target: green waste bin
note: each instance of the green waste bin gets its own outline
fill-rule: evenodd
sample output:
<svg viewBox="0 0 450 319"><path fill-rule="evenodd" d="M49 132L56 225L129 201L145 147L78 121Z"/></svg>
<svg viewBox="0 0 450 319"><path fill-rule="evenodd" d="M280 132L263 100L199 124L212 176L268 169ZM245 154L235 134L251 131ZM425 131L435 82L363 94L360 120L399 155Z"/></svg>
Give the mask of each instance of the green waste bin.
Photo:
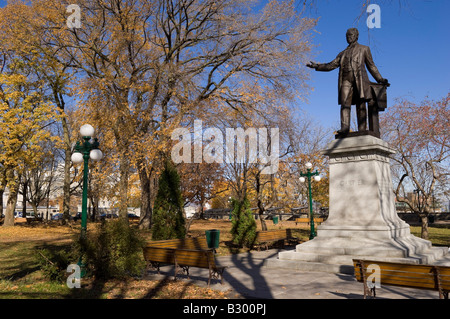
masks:
<svg viewBox="0 0 450 319"><path fill-rule="evenodd" d="M274 216L273 219L273 224L278 224L278 216Z"/></svg>
<svg viewBox="0 0 450 319"><path fill-rule="evenodd" d="M220 230L214 229L210 230L206 230L206 239L208 247L209 248L217 249L219 246Z"/></svg>

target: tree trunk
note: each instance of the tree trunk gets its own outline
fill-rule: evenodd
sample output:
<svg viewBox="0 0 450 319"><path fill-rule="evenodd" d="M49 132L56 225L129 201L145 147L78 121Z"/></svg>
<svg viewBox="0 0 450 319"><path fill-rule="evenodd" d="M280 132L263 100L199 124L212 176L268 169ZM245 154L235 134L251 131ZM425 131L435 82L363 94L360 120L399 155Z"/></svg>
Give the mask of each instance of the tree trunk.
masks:
<svg viewBox="0 0 450 319"><path fill-rule="evenodd" d="M261 226L262 231L267 231L267 225L264 219L264 208L259 205L261 205L263 204L258 200L258 215L260 220Z"/></svg>
<svg viewBox="0 0 450 319"><path fill-rule="evenodd" d="M203 195L201 200L200 207L201 205L200 210L200 219L205 219L204 214L204 206L205 198L204 200Z"/></svg>
<svg viewBox="0 0 450 319"><path fill-rule="evenodd" d="M0 219L3 212L3 196L6 185L6 171L3 167L0 171Z"/></svg>
<svg viewBox="0 0 450 319"><path fill-rule="evenodd" d="M24 180L22 192L23 199L22 202L22 215L23 217L27 217L27 210L26 212L27 206L27 196L28 181L26 177L25 176Z"/></svg>
<svg viewBox="0 0 450 319"><path fill-rule="evenodd" d="M65 152L64 170L63 193L63 219L64 223L68 223L70 216L70 186L71 180L70 176L71 160L71 150L70 135L68 126L67 121L65 117L62 118L63 136L65 148L64 152Z"/></svg>
<svg viewBox="0 0 450 319"><path fill-rule="evenodd" d="M151 194L152 196L151 189L151 179L149 175L146 168L139 164L140 169L139 170L139 175L141 187L141 200L139 228L142 229L150 229L152 225L152 215Z"/></svg>
<svg viewBox="0 0 450 319"><path fill-rule="evenodd" d="M0 219L3 213L3 198L4 190L2 189L0 189Z"/></svg>
<svg viewBox="0 0 450 319"><path fill-rule="evenodd" d="M15 191L11 190L8 198L6 207L5 218L3 226L6 227L10 226L14 226L15 221L14 218L14 213L16 206L18 194L18 191Z"/></svg>
<svg viewBox="0 0 450 319"><path fill-rule="evenodd" d="M0 219L3 213L3 199L4 189L0 184Z"/></svg>
<svg viewBox="0 0 450 319"><path fill-rule="evenodd" d="M120 156L119 173L120 178L119 183L119 218L127 222L128 222L128 180L129 176L130 164L127 155L122 151Z"/></svg>
<svg viewBox="0 0 450 319"><path fill-rule="evenodd" d="M419 214L421 221L421 238L428 240L429 239L428 224L428 214L426 213L421 213Z"/></svg>
<svg viewBox="0 0 450 319"><path fill-rule="evenodd" d="M37 206L36 204L32 202L31 204L34 214L35 218L39 217L38 214Z"/></svg>
<svg viewBox="0 0 450 319"><path fill-rule="evenodd" d="M91 221L93 222L95 221L98 214L99 206L99 198L96 196L91 196L90 199L90 201L92 209L90 216L91 217Z"/></svg>
<svg viewBox="0 0 450 319"><path fill-rule="evenodd" d="M8 173L8 184L12 186L9 187L9 194L6 207L5 218L3 226L4 227L14 226L14 213L16 206L19 191L20 181L20 176L15 177L14 171L13 169L9 169L7 175Z"/></svg>
<svg viewBox="0 0 450 319"><path fill-rule="evenodd" d="M255 188L257 200L258 214L260 220L261 226L262 231L267 231L267 226L263 216L265 211L263 203L261 197L262 199L262 193L261 176L259 171L255 176Z"/></svg>

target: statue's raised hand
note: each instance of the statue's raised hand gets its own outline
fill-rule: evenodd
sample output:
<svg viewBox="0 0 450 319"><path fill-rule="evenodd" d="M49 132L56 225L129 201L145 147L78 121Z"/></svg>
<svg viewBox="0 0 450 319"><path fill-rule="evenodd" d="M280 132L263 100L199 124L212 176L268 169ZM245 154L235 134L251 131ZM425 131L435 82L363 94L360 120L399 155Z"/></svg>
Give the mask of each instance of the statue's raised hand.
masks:
<svg viewBox="0 0 450 319"><path fill-rule="evenodd" d="M306 64L307 67L315 69L317 68L319 64L318 64L314 62L310 61L310 63Z"/></svg>

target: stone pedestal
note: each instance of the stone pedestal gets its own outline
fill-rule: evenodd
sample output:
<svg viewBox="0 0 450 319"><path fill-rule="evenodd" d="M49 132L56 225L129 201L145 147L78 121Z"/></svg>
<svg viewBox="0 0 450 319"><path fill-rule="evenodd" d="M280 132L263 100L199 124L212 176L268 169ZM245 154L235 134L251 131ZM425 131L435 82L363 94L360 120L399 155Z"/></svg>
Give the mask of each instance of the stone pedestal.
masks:
<svg viewBox="0 0 450 319"><path fill-rule="evenodd" d="M277 259L267 260L266 265L270 267L285 267L308 270L318 270L353 273L352 258L361 258L414 263L432 263L441 258L449 251L446 247L432 247L430 242L411 235L409 225L399 218L395 210L395 197L393 193L389 161L390 155L394 153L387 143L373 136L367 135L333 140L323 153L329 157L330 178L329 205L329 218L317 228L317 237L296 247L295 251L280 252Z"/></svg>

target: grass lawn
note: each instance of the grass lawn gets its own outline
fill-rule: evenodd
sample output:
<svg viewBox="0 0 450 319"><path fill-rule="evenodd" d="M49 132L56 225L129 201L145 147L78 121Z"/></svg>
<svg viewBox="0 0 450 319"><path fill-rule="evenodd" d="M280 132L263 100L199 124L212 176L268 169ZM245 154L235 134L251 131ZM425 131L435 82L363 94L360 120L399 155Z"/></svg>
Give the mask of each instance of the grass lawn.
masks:
<svg viewBox="0 0 450 319"><path fill-rule="evenodd" d="M443 246L450 247L450 230L449 228L435 227L429 227L429 239L432 243L433 245L438 246ZM421 227L419 226L411 226L410 228L412 234L418 237L420 237L421 231Z"/></svg>
<svg viewBox="0 0 450 319"><path fill-rule="evenodd" d="M0 299L10 298L15 299L56 299L79 298L101 299L128 298L138 299L145 298L179 299L184 298L196 298L200 299L217 298L226 298L226 293L200 287L182 280L174 281L169 279L165 280L142 280L138 278L131 278L127 280L112 280L105 282L97 282L90 278L82 279L82 289L71 289L67 287L66 283L50 282L43 277L35 257L38 250L42 248L56 250L69 247L73 237L80 233L79 225L71 226L59 226L55 224L50 226L38 225L31 226L21 223L13 227L5 228L0 227Z"/></svg>
<svg viewBox="0 0 450 319"><path fill-rule="evenodd" d="M228 293L197 286L182 279L175 281L171 279L159 280L143 280L139 278L134 278L126 280L112 280L105 282L96 282L91 279L82 279L82 289L69 289L65 283L50 282L44 278L35 257L36 252L41 248L56 250L68 247L73 237L80 233L79 223L67 226L60 226L56 224L44 224L28 225L24 223L19 223L12 227L4 228L0 226L0 299L6 298L21 299L55 299L78 298L105 299L123 299L127 298L138 299L144 298L157 299L181 299L186 298L207 299L211 298L216 299L230 298ZM220 229L220 245L217 251L218 255L225 255L233 252L227 244L231 239L229 231L231 227L231 222L227 220L198 220L191 225L188 236L195 237L205 236L205 230L212 229ZM297 228L297 234L301 241L307 241L309 236L309 226L299 224L297 227L293 221L281 221L275 225L271 221L267 221L268 229ZM450 229L430 227L430 239L434 245L450 246ZM415 236L420 235L420 227L411 227L411 231ZM149 238L149 232L143 232L144 237ZM95 226L95 224L88 224L88 229ZM260 224L258 220L256 226L260 229Z"/></svg>

